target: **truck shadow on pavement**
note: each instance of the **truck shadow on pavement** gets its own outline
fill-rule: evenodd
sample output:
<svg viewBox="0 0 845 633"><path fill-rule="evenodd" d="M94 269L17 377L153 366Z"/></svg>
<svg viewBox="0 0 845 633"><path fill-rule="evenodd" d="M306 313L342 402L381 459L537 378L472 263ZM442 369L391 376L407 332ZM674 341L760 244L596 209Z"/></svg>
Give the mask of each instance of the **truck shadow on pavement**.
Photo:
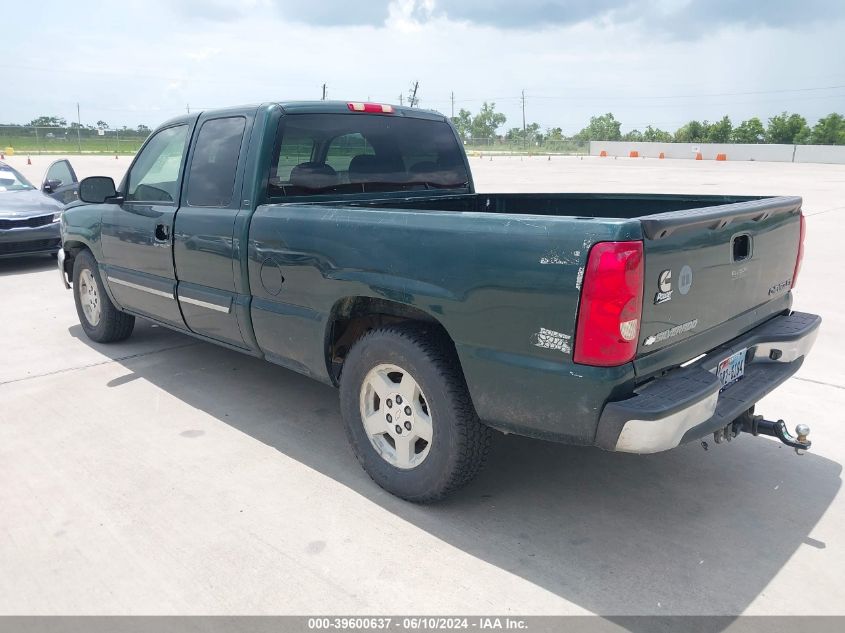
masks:
<svg viewBox="0 0 845 633"><path fill-rule="evenodd" d="M18 274L39 272L51 269L56 269L57 265L56 260L48 255L35 255L33 256L6 258L0 258L0 277Z"/></svg>
<svg viewBox="0 0 845 633"><path fill-rule="evenodd" d="M812 453L799 457L775 441L741 436L727 446L713 446L706 452L697 443L652 456L617 454L497 434L487 468L472 484L438 505L419 506L404 502L380 490L359 467L346 441L335 389L274 365L205 343L122 359L121 345L103 346L88 342L78 325L70 328L71 334L122 364L130 373L109 383L115 390L134 378L143 378L177 398L344 485L449 544L600 615L741 614L800 548L826 548L811 536L814 527L834 499L841 485L841 465ZM171 333L139 321L137 334L152 342ZM174 420L173 432L191 438L190 431ZM701 630L721 630L728 624L722 619ZM191 339L177 337L181 347Z"/></svg>

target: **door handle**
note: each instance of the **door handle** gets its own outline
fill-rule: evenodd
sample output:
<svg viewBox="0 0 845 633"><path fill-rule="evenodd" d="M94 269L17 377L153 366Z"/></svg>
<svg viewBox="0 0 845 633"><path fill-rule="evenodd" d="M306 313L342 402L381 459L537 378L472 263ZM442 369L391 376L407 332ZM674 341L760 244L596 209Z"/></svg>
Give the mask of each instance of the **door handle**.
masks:
<svg viewBox="0 0 845 633"><path fill-rule="evenodd" d="M159 242L168 242L170 238L170 227L165 224L157 224L155 228L155 240Z"/></svg>

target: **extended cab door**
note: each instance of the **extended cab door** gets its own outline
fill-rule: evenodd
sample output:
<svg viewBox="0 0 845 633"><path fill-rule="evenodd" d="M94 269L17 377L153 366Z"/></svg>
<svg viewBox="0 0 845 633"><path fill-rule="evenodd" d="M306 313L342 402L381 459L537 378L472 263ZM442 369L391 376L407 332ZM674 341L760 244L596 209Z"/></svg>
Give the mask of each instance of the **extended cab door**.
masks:
<svg viewBox="0 0 845 633"><path fill-rule="evenodd" d="M121 188L125 202L107 206L102 215L102 245L107 282L112 295L121 307L182 328L184 324L176 298L176 280L173 267L172 230L179 203L180 184L186 151L195 120L187 120L161 129L149 138L131 166Z"/></svg>
<svg viewBox="0 0 845 633"><path fill-rule="evenodd" d="M249 135L253 118L251 112L237 115L200 117L190 155L183 191L182 205L176 219L174 237L174 259L178 281L178 299L186 323L192 331L238 347L245 347L237 316L247 317L247 301L238 301L235 285L235 271L239 269L236 261L233 235L235 219L240 207L240 196Z"/></svg>

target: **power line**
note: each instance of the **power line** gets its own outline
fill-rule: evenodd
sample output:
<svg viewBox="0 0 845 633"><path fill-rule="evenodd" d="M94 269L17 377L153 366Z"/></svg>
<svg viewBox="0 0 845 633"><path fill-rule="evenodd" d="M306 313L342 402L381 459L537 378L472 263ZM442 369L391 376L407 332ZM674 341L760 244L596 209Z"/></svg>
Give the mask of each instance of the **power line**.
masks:
<svg viewBox="0 0 845 633"><path fill-rule="evenodd" d="M833 86L814 87L787 89L735 92L715 93L704 93L681 95L660 95L626 96L620 98L631 99L672 99L733 96L739 96L801 92L840 89L845 88L845 85L837 85ZM570 98L582 99L587 97L573 97L569 95L563 96L552 96L534 95L535 98L542 99L572 99ZM599 99L602 97L589 97L591 99Z"/></svg>
<svg viewBox="0 0 845 633"><path fill-rule="evenodd" d="M594 95L582 96L570 93L563 95L536 95L532 94L532 98L547 100L571 100L586 101L631 100L654 99L676 99L729 96L742 96L804 92L845 89L845 84L839 85L768 90L715 93L707 93L668 95L644 95L598 96ZM522 100L522 96L503 96L471 97L455 100L458 103L470 103L488 101L507 101ZM446 103L448 100L436 100L428 100L432 103ZM833 98L836 95L828 95Z"/></svg>

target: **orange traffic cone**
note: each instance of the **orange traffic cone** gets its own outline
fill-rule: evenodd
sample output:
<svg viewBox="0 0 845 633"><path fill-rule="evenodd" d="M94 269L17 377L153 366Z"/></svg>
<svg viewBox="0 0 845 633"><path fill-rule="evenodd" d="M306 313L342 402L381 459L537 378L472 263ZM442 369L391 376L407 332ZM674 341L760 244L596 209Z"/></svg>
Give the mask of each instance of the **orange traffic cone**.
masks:
<svg viewBox="0 0 845 633"><path fill-rule="evenodd" d="M660 151L658 159L665 159L665 153Z"/></svg>
<svg viewBox="0 0 845 633"><path fill-rule="evenodd" d="M30 157L28 155L27 160L27 165L32 165L32 162Z"/></svg>
<svg viewBox="0 0 845 633"><path fill-rule="evenodd" d="M719 161L726 161L727 159L727 157L725 153L719 153L718 155L717 153L716 160Z"/></svg>
<svg viewBox="0 0 845 633"><path fill-rule="evenodd" d="M601 157L607 157L608 155L606 150L601 150L600 154L598 155Z"/></svg>
<svg viewBox="0 0 845 633"><path fill-rule="evenodd" d="M700 152L696 154L695 160L703 160L702 152L701 154Z"/></svg>
<svg viewBox="0 0 845 633"><path fill-rule="evenodd" d="M639 155L638 151L634 150L633 150L629 152L629 156L630 158L634 158L639 157Z"/></svg>

